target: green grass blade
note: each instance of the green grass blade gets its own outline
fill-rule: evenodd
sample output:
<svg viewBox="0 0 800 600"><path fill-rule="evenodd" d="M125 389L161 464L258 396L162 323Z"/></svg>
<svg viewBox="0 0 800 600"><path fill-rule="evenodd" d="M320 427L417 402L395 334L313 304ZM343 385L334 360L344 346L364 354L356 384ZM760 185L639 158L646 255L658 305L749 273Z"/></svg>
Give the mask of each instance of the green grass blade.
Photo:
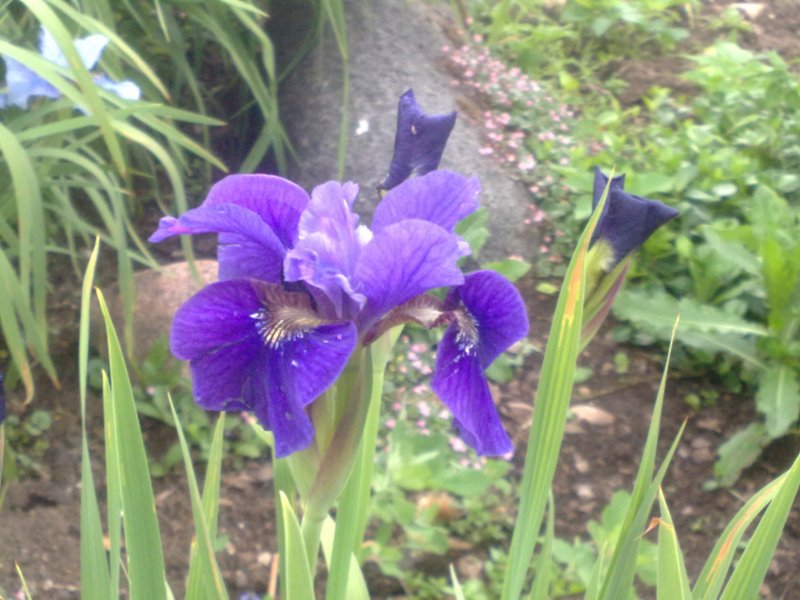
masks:
<svg viewBox="0 0 800 600"><path fill-rule="evenodd" d="M743 554L736 566L721 597L721 600L736 600L740 598L756 598L769 566L791 509L800 488L800 456L798 456L779 487L775 496L752 537L747 544Z"/></svg>
<svg viewBox="0 0 800 600"><path fill-rule="evenodd" d="M179 440L189 487L195 531L195 538L192 544L192 564L197 559L197 566L194 571L200 574L195 587L187 587L187 598L195 599L206 598L210 600L217 599L227 599L228 595L214 553L211 534L209 530L206 512L200 495L190 451L171 396L167 396Z"/></svg>
<svg viewBox="0 0 800 600"><path fill-rule="evenodd" d="M672 350L679 321L675 320L669 348L651 420L645 445L622 529L604 579L599 597L610 600L629 597L635 576L636 560L640 539L662 480L683 432L685 421L682 426L655 477L653 477L664 397Z"/></svg>
<svg viewBox="0 0 800 600"><path fill-rule="evenodd" d="M80 559L81 577L81 597L90 600L103 600L109 597L110 577L104 544L101 520L89 451L86 418L86 412L90 323L89 319L92 287L99 250L99 238L89 259L82 286L79 340L79 380L81 415L82 458L81 467Z"/></svg>
<svg viewBox="0 0 800 600"><path fill-rule="evenodd" d="M347 583L343 597L349 600L369 600L369 594L364 577L355 554L350 553L347 576ZM326 562L330 570L333 563L332 558L332 554L334 550L334 542L336 529L336 525L332 518L328 515L323 524L321 534L321 544Z"/></svg>
<svg viewBox="0 0 800 600"><path fill-rule="evenodd" d="M455 600L466 600L463 590L461 586L456 572L454 567L451 563L449 569L450 574L450 578L452 583Z"/></svg>
<svg viewBox="0 0 800 600"><path fill-rule="evenodd" d="M105 439L106 479L107 495L106 499L108 528L110 583L109 598L116 599L120 597L120 576L122 565L122 520L123 504L122 499L119 450L118 437L115 433L113 416L114 408L110 383L106 372L103 372L102 383Z"/></svg>
<svg viewBox="0 0 800 600"><path fill-rule="evenodd" d="M520 490L520 504L511 544L501 598L505 600L517 600L522 592L545 510L560 451L572 389L581 333L585 285L585 265L589 242L606 200L607 189L577 243L577 249L570 261L556 306L542 367Z"/></svg>
<svg viewBox="0 0 800 600"><path fill-rule="evenodd" d="M555 538L555 502L552 489L548 499L547 520L544 542L541 551L536 558L535 567L535 575L531 590L531 592L528 597L529 600L549 600L550 596L549 593L553 555L552 557L553 541Z"/></svg>
<svg viewBox="0 0 800 600"><path fill-rule="evenodd" d="M216 538L218 518L221 481L221 470L224 445L225 419L224 411L219 417L212 438L206 469L202 498L203 510L209 534L212 540ZM202 582L202 566L193 543L190 561L187 588L187 597L191 598L194 592L199 593Z"/></svg>
<svg viewBox="0 0 800 600"><path fill-rule="evenodd" d="M314 596L312 576L309 570L304 541L297 518L289 500L284 493L280 491L280 509L284 526L284 540L280 561L286 563L286 578L283 583L287 598L293 600L314 600Z"/></svg>
<svg viewBox="0 0 800 600"><path fill-rule="evenodd" d="M658 565L657 600L691 600L692 596L685 564L685 560L679 544L669 509L661 489L659 489L659 501L661 516L659 524L658 549Z"/></svg>
<svg viewBox="0 0 800 600"><path fill-rule="evenodd" d="M148 464L131 385L120 344L101 291L96 291L106 326L111 383L112 409L112 434L116 445L122 506L124 516L129 590L130 598L145 598L153 600L166 600L165 567Z"/></svg>
<svg viewBox="0 0 800 600"><path fill-rule="evenodd" d="M786 480L788 473L784 473L753 495L736 514L718 539L701 573L697 578L693 592L694 598L705 600L717 599L727 578L729 569L742 537L749 526L773 499Z"/></svg>

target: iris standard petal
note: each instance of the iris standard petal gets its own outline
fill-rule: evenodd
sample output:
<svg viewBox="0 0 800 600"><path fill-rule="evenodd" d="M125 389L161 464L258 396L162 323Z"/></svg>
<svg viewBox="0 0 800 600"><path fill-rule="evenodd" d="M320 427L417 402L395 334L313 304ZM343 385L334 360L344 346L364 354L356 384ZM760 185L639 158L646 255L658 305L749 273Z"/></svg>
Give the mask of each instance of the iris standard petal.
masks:
<svg viewBox="0 0 800 600"><path fill-rule="evenodd" d="M188 235L206 233L219 233L218 257L219 261L220 279L229 279L249 277L275 283L280 282L284 256L286 251L284 246L266 222L256 213L241 206L232 204L205 204L198 208L190 210L179 217L163 217L156 232L150 236L149 242L158 242L176 235Z"/></svg>
<svg viewBox="0 0 800 600"><path fill-rule="evenodd" d="M271 228L286 247L292 247L297 240L299 219L309 200L308 194L300 187L294 183L281 177L262 174L239 174L225 177L212 187L202 205L233 204L238 205L258 214L265 223Z"/></svg>
<svg viewBox="0 0 800 600"><path fill-rule="evenodd" d="M452 326L445 334L438 347L435 373L431 382L432 389L442 400L454 416L455 423L461 437L481 455L502 455L510 452L513 448L510 440L504 429L496 409L477 354L464 354L458 342L458 330Z"/></svg>
<svg viewBox="0 0 800 600"><path fill-rule="evenodd" d="M426 115L418 105L412 90L408 90L399 100L397 124L394 146L394 151L388 174L379 187L386 190L390 190L404 181L414 173L423 175L436 169L440 161L449 136L454 126L456 118L456 112L440 115Z"/></svg>
<svg viewBox="0 0 800 600"><path fill-rule="evenodd" d="M437 224L452 233L457 223L478 208L478 196L481 190L478 178L465 176L451 172L442 170L430 172L426 175L407 180L389 191L376 208L372 224L373 233L376 234L386 226L410 218L421 219Z"/></svg>
<svg viewBox="0 0 800 600"><path fill-rule="evenodd" d="M624 176L619 176L612 180L607 199L593 235L592 243L602 240L608 243L613 251L614 261L605 268L611 269L630 253L639 247L662 225L678 215L677 210L660 202L629 194L623 191ZM608 178L597 169L595 178L593 205L597 205Z"/></svg>
<svg viewBox="0 0 800 600"><path fill-rule="evenodd" d="M107 37L101 34L93 34L83 38L74 40L74 44L80 56L82 63L88 70L92 70L96 65L109 41ZM66 67L66 62L65 57L61 56L64 62Z"/></svg>
<svg viewBox="0 0 800 600"><path fill-rule="evenodd" d="M312 193L311 200L300 218L298 243L287 254L284 267L284 276L287 281L303 281L312 286L323 291L332 304L338 317L349 316L359 311L366 301L365 296L354 289L352 280L361 249L361 243L357 234L358 217L350 210L359 188L351 183L342 184L332 181L316 187Z"/></svg>
<svg viewBox="0 0 800 600"><path fill-rule="evenodd" d="M192 360L199 358L220 348L242 343L254 339L258 339L258 331L253 316L263 307L259 295L251 282L247 280L233 280L210 284L193 296L178 309L173 320L170 337L171 352L179 359Z"/></svg>
<svg viewBox="0 0 800 600"><path fill-rule="evenodd" d="M378 318L389 310L400 305L418 295L439 287L462 284L464 277L457 265L457 260L465 254L458 238L438 225L418 219L410 219L384 227L364 248L356 268L356 281L367 298L367 305L358 317L360 326L366 330Z"/></svg>

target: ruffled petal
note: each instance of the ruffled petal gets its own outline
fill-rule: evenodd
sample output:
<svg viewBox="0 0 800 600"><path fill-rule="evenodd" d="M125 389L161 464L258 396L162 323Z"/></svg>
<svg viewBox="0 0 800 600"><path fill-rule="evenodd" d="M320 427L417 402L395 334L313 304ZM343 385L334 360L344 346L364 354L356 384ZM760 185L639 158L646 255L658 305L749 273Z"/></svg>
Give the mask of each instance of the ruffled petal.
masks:
<svg viewBox="0 0 800 600"><path fill-rule="evenodd" d="M456 112L440 115L426 115L418 105L412 90L408 90L399 100L397 124L393 155L388 174L379 187L388 191L403 182L414 173L423 175L436 169L440 161L449 136L454 126L456 118Z"/></svg>
<svg viewBox="0 0 800 600"><path fill-rule="evenodd" d="M287 248L294 246L297 240L299 219L309 200L309 196L302 188L290 181L277 176L261 174L238 174L225 177L213 186L202 206L222 204L235 204L258 214Z"/></svg>
<svg viewBox="0 0 800 600"><path fill-rule="evenodd" d="M481 190L478 179L447 171L434 171L423 176L407 180L389 191L377 207L372 223L372 229L375 235L386 226L407 219L422 219L436 224L452 233L457 223L478 208L478 196Z"/></svg>
<svg viewBox="0 0 800 600"><path fill-rule="evenodd" d="M614 260L606 269L611 269L630 253L639 247L662 225L678 215L677 210L660 202L629 194L623 191L624 175L612 179L607 199L593 235L592 243L602 240L608 243L613 250ZM597 168L595 174L593 205L596 206L609 179Z"/></svg>
<svg viewBox="0 0 800 600"><path fill-rule="evenodd" d="M256 319L252 316L262 308L262 303L252 282L245 280L233 280L210 284L193 296L178 309L173 320L170 338L171 351L177 358L185 360L195 360L218 349L259 339Z"/></svg>
<svg viewBox="0 0 800 600"><path fill-rule="evenodd" d="M310 201L301 217L299 227L299 239L295 247L287 253L284 268L284 275L287 281L303 281L325 293L339 318L357 313L366 301L365 296L354 289L351 281L362 246L357 231L358 216L351 212L351 207L359 188L353 183L342 184L331 181L315 188Z"/></svg>
<svg viewBox="0 0 800 600"><path fill-rule="evenodd" d="M504 429L495 406L477 354L473 353L465 354L462 350L457 339L459 333L455 327L450 327L438 346L435 373L431 382L432 389L442 400L453 414L455 423L461 437L481 455L502 455L510 452L513 448L510 440Z"/></svg>
<svg viewBox="0 0 800 600"><path fill-rule="evenodd" d="M356 268L356 279L359 289L367 296L367 305L358 317L361 328L367 328L378 318L389 310L404 303L416 296L438 287L460 285L464 279L456 261L465 253L457 237L435 224L417 219L408 219L399 223L388 225L365 246Z"/></svg>
<svg viewBox="0 0 800 600"><path fill-rule="evenodd" d="M188 211L178 218L164 216L160 221L158 230L148 238L150 242L158 242L176 235L187 235L206 233L220 233L218 251L220 280L249 277L275 283L280 282L285 252L285 247L274 233L258 214L241 206L230 204L216 204L203 206Z"/></svg>
<svg viewBox="0 0 800 600"><path fill-rule="evenodd" d="M470 341L467 331L461 331L464 343L472 343L476 349L481 367L485 369L503 352L517 341L527 336L529 327L525 303L515 286L501 275L492 271L479 271L466 276L464 284L450 292L446 305L456 311L463 310L467 320L474 326L476 338Z"/></svg>

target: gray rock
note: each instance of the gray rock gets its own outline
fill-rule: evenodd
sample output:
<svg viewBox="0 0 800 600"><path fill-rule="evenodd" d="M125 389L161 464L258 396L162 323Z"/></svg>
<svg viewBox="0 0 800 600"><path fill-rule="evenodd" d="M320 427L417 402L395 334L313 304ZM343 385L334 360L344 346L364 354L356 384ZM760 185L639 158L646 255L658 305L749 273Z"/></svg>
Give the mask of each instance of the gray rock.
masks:
<svg viewBox="0 0 800 600"><path fill-rule="evenodd" d="M425 112L435 114L449 112L469 102L450 84L452 77L443 70L443 46L450 44L441 27L442 20L454 20L453 15L443 7L434 8L416 1L380 0L346 0L350 67L349 140L344 178L360 183L359 211L371 214L378 199L375 186L385 176L392 155L398 98L409 88L413 88L417 99ZM297 152L297 162L291 166L288 176L307 189L330 179L337 179L337 150L341 120L342 92L342 61L331 31L327 31L325 41L305 57L281 85L281 117ZM515 253L530 258L539 247L538 232L523 224L530 193L491 159L480 155L481 135L478 124L471 122L465 111L461 111L440 167L479 177L483 188L481 203L489 208L491 236L481 259L499 259ZM295 7L281 12L277 5L271 23L271 32L282 55L289 57L297 50L304 17Z"/></svg>

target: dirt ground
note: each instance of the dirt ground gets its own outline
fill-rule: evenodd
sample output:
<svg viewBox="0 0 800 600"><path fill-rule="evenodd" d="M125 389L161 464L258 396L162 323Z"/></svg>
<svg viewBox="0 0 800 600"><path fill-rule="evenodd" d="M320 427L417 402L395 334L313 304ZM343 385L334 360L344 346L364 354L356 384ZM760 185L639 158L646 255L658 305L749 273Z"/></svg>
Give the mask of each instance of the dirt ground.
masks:
<svg viewBox="0 0 800 600"><path fill-rule="evenodd" d="M40 473L11 484L0 513L0 594L12 599L19 586L14 564L19 565L35 598L79 599L79 494L80 438L75 356L78 282L59 290L57 312L64 317L55 353L63 379L59 390L40 376L35 406L48 408L55 418ZM555 485L558 535L567 539L584 534L583 525L588 519L597 519L615 489L629 489L644 440L664 358L661 352L621 346L613 341L608 325L582 356L580 363L591 368L594 376L576 387L573 404L582 407L568 426ZM667 477L664 488L688 562L690 576L696 576L717 535L748 496L787 467L800 448L797 437L783 439L769 446L757 464L747 470L734 489L703 491L703 484L711 477L715 448L729 435L754 418L752 399L722 391L715 406L695 412L682 400L687 393L713 385L704 378L674 375L669 382L663 419L662 444L668 446L684 419L689 418L684 438ZM273 510L271 469L268 461L247 461L241 470L228 470L224 473L220 530L228 539L219 559L232 596L253 590L263 594L270 584L276 550L274 524L263 518ZM190 506L184 477L176 474L156 480L156 500L169 571L167 576L179 597L190 544ZM794 0L772 0L753 21L753 33L744 34L741 41L756 49L776 49L789 58L800 56L800 13ZM516 444L515 465L521 465L531 413L532 393L538 381L539 357L533 355L512 384L499 387L500 410ZM762 592L766 599L800 599L800 504L789 520ZM535 274L520 282L533 320L532 342L543 348L552 311L552 298L535 292ZM620 74L643 91L656 82L663 84L667 74L657 60L635 66L620 65ZM100 398L92 397L93 413L89 423L94 457L102 457L102 419L96 413ZM147 442L157 447L174 438L172 429L145 420ZM618 375L611 358L621 349L631 357L627 374ZM18 415L26 411L13 392L9 409Z"/></svg>

